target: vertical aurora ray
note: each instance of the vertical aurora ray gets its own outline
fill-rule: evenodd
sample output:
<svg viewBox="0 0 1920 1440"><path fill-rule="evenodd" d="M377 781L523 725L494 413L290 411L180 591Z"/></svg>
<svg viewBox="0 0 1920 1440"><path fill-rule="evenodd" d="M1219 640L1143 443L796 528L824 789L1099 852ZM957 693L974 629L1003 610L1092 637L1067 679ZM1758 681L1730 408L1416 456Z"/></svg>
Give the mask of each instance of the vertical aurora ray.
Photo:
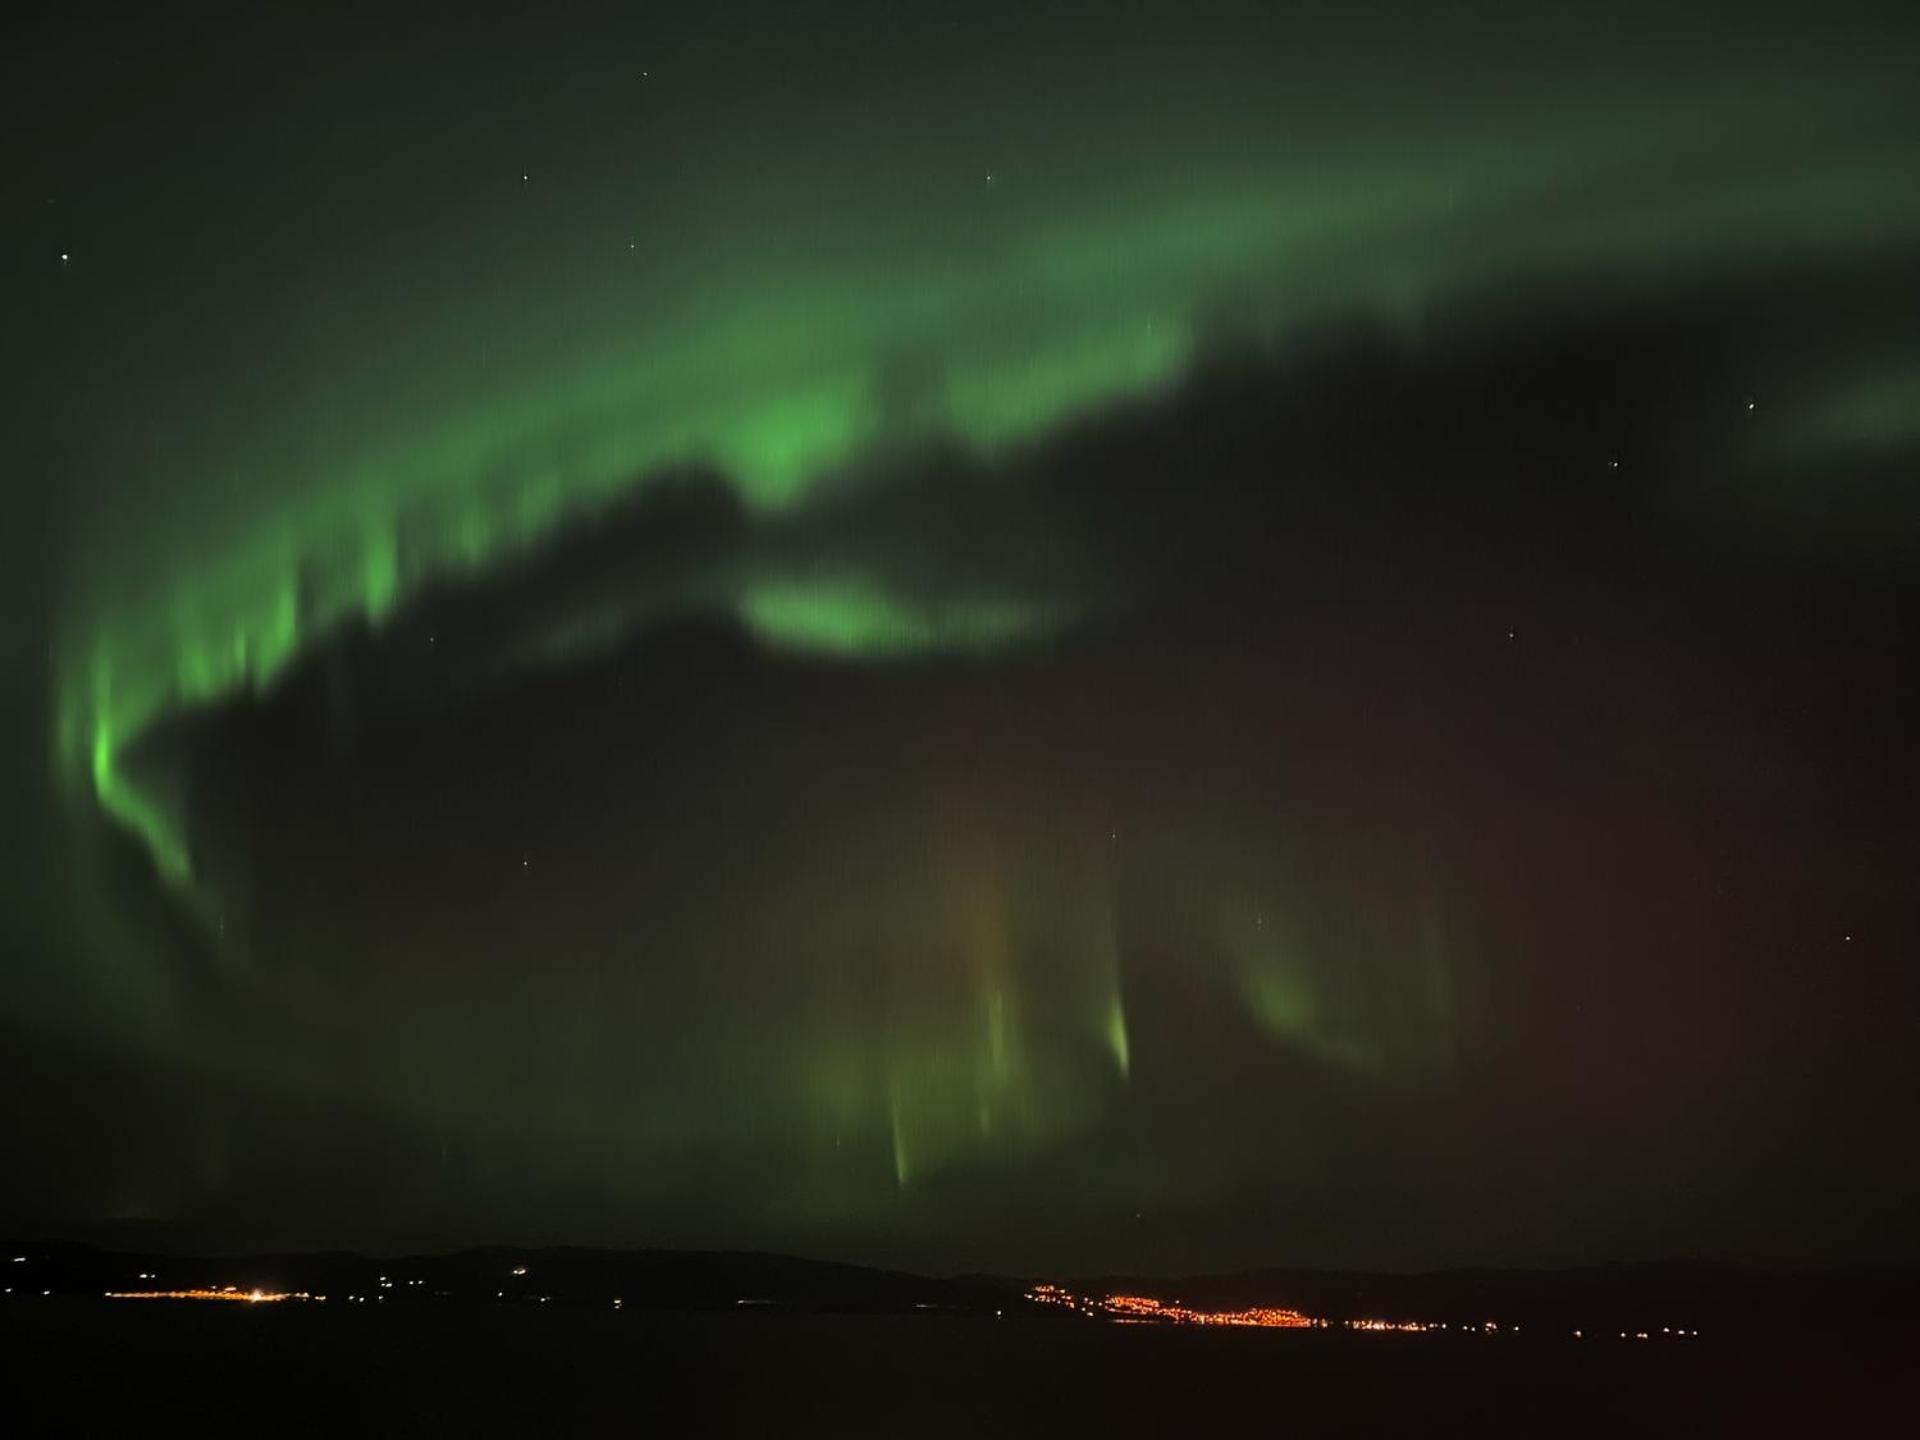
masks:
<svg viewBox="0 0 1920 1440"><path fill-rule="evenodd" d="M1131 1059L1130 1042L1124 1003L1117 989L1108 1004L1105 1025L1105 1039L1119 1073L1123 1078L1131 1074Z"/></svg>

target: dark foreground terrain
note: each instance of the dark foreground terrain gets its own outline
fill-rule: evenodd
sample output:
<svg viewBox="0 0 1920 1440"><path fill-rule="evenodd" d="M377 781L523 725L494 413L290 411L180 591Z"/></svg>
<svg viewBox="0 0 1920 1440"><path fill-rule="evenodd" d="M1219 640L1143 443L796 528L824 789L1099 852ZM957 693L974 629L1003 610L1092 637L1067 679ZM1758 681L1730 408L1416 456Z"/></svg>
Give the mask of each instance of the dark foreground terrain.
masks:
<svg viewBox="0 0 1920 1440"><path fill-rule="evenodd" d="M128 1426L237 1426L262 1433L585 1434L668 1422L677 1433L960 1435L1138 1433L1194 1434L1230 1427L1242 1434L1835 1434L1902 1414L1919 1358L1906 1338L1755 1344L1578 1342L1560 1339L1199 1330L932 1315L652 1314L553 1306L383 1308L173 1303L121 1304L57 1298L0 1308L9 1429L16 1434L97 1434Z"/></svg>

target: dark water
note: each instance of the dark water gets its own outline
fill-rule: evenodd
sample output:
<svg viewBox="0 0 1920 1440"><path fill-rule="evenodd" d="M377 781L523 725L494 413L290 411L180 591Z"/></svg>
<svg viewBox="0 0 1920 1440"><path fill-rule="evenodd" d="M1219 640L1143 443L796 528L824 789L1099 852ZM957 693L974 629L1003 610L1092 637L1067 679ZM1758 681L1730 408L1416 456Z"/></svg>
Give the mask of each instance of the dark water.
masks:
<svg viewBox="0 0 1920 1440"><path fill-rule="evenodd" d="M131 1425L247 1425L270 1433L583 1434L667 1423L677 1433L960 1435L1235 1432L1590 1434L1833 1433L1892 1414L1920 1368L1905 1344L1731 1350L1702 1343L1597 1344L1558 1340L1163 1330L931 1317L810 1317L762 1314L668 1316L546 1308L380 1310L206 1305L124 1305L56 1301L0 1308L9 1413L23 1434L94 1434Z"/></svg>

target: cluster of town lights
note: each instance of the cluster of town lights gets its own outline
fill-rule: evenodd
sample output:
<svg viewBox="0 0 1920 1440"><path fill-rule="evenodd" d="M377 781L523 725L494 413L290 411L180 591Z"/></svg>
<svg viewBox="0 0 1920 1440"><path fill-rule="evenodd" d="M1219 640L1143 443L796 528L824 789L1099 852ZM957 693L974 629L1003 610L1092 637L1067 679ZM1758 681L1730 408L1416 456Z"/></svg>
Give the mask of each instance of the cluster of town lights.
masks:
<svg viewBox="0 0 1920 1440"><path fill-rule="evenodd" d="M1025 1294L1030 1302L1064 1310L1090 1318L1117 1322L1300 1329L1339 1329L1375 1333L1452 1333L1486 1335L1502 1333L1503 1327L1494 1321L1456 1324L1408 1320L1360 1319L1332 1320L1310 1316L1291 1308L1260 1306L1229 1310L1203 1310L1146 1296L1112 1293L1102 1298L1083 1296L1056 1284L1045 1283L1032 1286ZM1620 1331L1621 1339L1645 1340L1661 1336L1698 1337L1699 1330L1663 1327L1656 1335L1647 1331ZM1519 1335L1522 1327L1513 1324L1504 1333ZM1584 1338L1584 1331L1573 1330L1572 1338Z"/></svg>
<svg viewBox="0 0 1920 1440"><path fill-rule="evenodd" d="M1203 1311L1176 1304L1168 1304L1151 1297L1131 1295L1110 1295L1100 1303L1110 1317L1123 1322L1166 1322L1182 1324L1276 1328L1308 1328L1326 1322L1318 1322L1295 1310L1275 1307L1257 1307L1226 1311Z"/></svg>
<svg viewBox="0 0 1920 1440"><path fill-rule="evenodd" d="M1088 1299L1054 1284L1041 1284L1030 1287L1026 1298L1036 1303L1069 1310L1082 1315L1126 1323L1157 1323L1274 1328L1307 1328L1324 1325L1328 1322L1313 1319L1292 1308L1258 1307L1226 1311L1203 1311L1145 1296L1114 1294L1101 1299Z"/></svg>
<svg viewBox="0 0 1920 1440"><path fill-rule="evenodd" d="M324 1301L326 1297L303 1291L295 1292L264 1291L259 1289L246 1290L231 1285L218 1288L199 1288L176 1290L106 1291L105 1298L147 1300L191 1300L266 1303L289 1301Z"/></svg>

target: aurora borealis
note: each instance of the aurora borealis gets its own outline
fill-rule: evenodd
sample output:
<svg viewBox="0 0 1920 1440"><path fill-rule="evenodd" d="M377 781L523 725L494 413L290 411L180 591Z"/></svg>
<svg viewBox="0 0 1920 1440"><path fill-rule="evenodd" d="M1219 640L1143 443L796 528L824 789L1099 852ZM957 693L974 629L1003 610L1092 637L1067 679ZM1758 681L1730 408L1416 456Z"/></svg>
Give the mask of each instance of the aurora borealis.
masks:
<svg viewBox="0 0 1920 1440"><path fill-rule="evenodd" d="M30 26L13 92L27 131L7 247L29 352L4 503L9 1086L12 1214L314 1245L511 1240L764 1246L930 1266L1529 1262L1722 1251L1796 1260L1898 1248L1920 1181L1886 1126L1916 1101L1914 654L1920 430L1920 126L1914 26L1893 6L1786 11L1371 6L638 8L563 27L508 5L445 24L334 10L216 8L194 33L137 12Z"/></svg>

